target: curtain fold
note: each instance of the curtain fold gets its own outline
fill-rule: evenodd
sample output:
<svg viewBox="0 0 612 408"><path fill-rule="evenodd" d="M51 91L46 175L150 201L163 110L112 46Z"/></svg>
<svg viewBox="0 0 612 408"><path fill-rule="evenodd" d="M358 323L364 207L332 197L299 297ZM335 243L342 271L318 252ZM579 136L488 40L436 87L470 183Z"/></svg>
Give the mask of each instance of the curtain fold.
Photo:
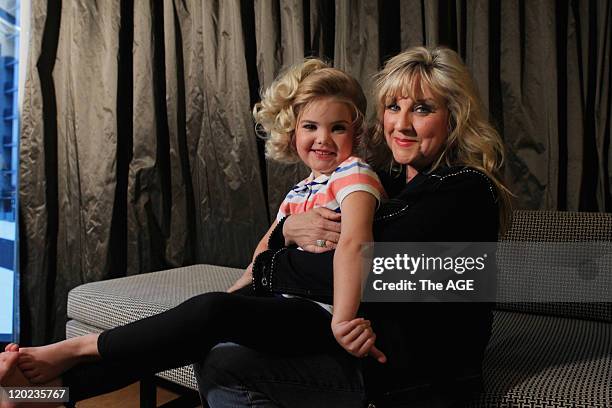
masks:
<svg viewBox="0 0 612 408"><path fill-rule="evenodd" d="M401 48L404 49L419 44L424 44L424 26L425 20L424 16L423 3L421 0L406 0L404 1L400 1L400 13L401 23L399 28L401 41Z"/></svg>
<svg viewBox="0 0 612 408"><path fill-rule="evenodd" d="M161 247L164 236L165 210L166 205L162 183L164 176L163 159L157 153L166 154L158 147L163 131L160 115L160 98L165 96L156 84L164 79L156 58L156 42L160 50L163 39L156 37L155 25L160 23L154 17L152 3L148 2L138 2L134 4L133 45L133 66L138 68L133 70L132 122L133 122L131 158L128 169L127 198L127 275L153 270L163 258Z"/></svg>
<svg viewBox="0 0 612 408"><path fill-rule="evenodd" d="M610 70L612 7L611 1L440 0L436 1L320 0L193 0L74 2L63 0L59 5L33 0L29 57L22 117L20 184L23 341L38 344L63 337L67 290L81 283L197 263L209 263L243 267L249 263L253 249L269 225L288 189L309 173L304 166L273 163L263 157L263 141L256 137L251 112L260 88L268 86L281 70L307 56L321 56L357 77L369 98L368 117L372 118L375 110L371 79L385 59L412 45L442 45L457 49L471 69L485 103L507 146L506 181L516 196L516 208L594 211L612 211L612 172Z"/></svg>
<svg viewBox="0 0 612 408"><path fill-rule="evenodd" d="M483 97L484 106L489 110L490 78L490 44L491 40L490 35L490 17L491 10L489 6L489 2L485 0L475 0L466 4L465 17L464 23L470 21L464 28L466 37L465 54L464 58L467 65L470 69L475 80L479 91Z"/></svg>
<svg viewBox="0 0 612 408"><path fill-rule="evenodd" d="M267 228L266 212L254 128L251 117L250 96L244 45L244 36L251 33L243 33L239 0L215 2L203 2L201 28L203 35L204 57L203 61L204 79L202 84L206 99L197 165L200 190L203 194L197 204L198 211L202 212L201 221L197 226L201 241L198 262L239 266L246 266L250 260L254 247ZM200 2L192 2L192 7L199 7Z"/></svg>
<svg viewBox="0 0 612 408"><path fill-rule="evenodd" d="M575 5L569 4L563 8L563 15L567 20L567 44L565 48L566 74L565 88L565 100L560 100L561 107L563 114L566 118L566 128L560 134L562 141L561 147L566 151L566 172L560 176L565 179L566 190L565 197L561 197L569 208L578 208L580 203L580 192L582 176L583 138L569 137L581 133L585 122L585 102L584 88L586 84L583 77L585 58L584 52L588 52L588 32L583 31L589 27L580 23L588 14L588 5L585 1Z"/></svg>
<svg viewBox="0 0 612 408"><path fill-rule="evenodd" d="M255 0L255 21L257 52L257 63L260 89L264 89L270 85L283 67L287 67L297 63L305 57L304 45L305 41L304 33L305 29L304 13L301 0ZM282 164L266 160L266 175L268 180L273 180L273 183L267 183L267 191L268 213L270 222L274 221L280 204L285 197L288 190L309 174L308 169L300 163L292 164Z"/></svg>
<svg viewBox="0 0 612 408"><path fill-rule="evenodd" d="M501 32L500 75L502 91L503 120L504 126L502 130L510 154L509 167L509 186L518 196L519 205L529 208L541 209L550 208L555 205L557 194L557 156L557 72L554 65L548 62L556 60L556 53L554 1L532 3L528 8L525 2L517 1L506 1L501 3L501 13L502 17Z"/></svg>
<svg viewBox="0 0 612 408"><path fill-rule="evenodd" d="M337 0L336 5L336 28L334 58L334 66L346 71L355 77L361 84L365 93L369 100L366 117L373 118L375 114L375 106L372 102L372 77L377 71L380 63L379 24L379 2L375 0Z"/></svg>
<svg viewBox="0 0 612 408"><path fill-rule="evenodd" d="M49 308L53 312L54 279L56 268L56 255L57 215L56 211L57 199L53 191L57 182L57 172L52 170L56 160L56 145L52 139L57 135L51 134L56 127L54 122L52 69L55 62L55 48L49 47L50 42L58 43L56 38L59 28L59 11L48 13L46 1L33 0L31 6L31 36L28 59L30 61L26 76L22 112L20 147L20 234L21 242L20 253L21 261L20 276L23 282L21 286L21 308L22 336L37 343L45 341L52 313L48 313ZM55 30L49 29L46 39L42 35L47 24L51 27L55 25Z"/></svg>
<svg viewBox="0 0 612 408"><path fill-rule="evenodd" d="M606 208L610 209L612 204L611 197L612 178L610 173L612 168L612 144L610 139L611 129L610 123L612 118L611 111L612 106L610 88L612 73L610 61L612 57L612 8L602 3L596 3L596 47L597 51L594 99L594 130L595 134L598 166L597 170L596 209Z"/></svg>

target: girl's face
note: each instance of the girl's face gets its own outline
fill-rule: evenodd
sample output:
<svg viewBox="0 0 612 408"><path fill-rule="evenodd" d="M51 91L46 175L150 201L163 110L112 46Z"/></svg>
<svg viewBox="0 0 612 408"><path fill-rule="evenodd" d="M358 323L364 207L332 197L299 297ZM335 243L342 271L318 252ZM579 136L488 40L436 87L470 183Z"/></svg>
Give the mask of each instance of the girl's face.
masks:
<svg viewBox="0 0 612 408"><path fill-rule="evenodd" d="M439 157L448 136L448 117L449 113L445 103L441 98L433 96L427 89L423 96L416 100L406 97L398 97L385 107L383 119L383 127L386 140L396 162L407 166L409 179L422 169L426 169Z"/></svg>
<svg viewBox="0 0 612 408"><path fill-rule="evenodd" d="M354 134L351 110L347 104L330 97L317 99L308 105L299 115L295 133L295 143L297 152L300 158L312 171L316 178L322 174L329 175L345 160L351 155L353 148L353 140Z"/></svg>

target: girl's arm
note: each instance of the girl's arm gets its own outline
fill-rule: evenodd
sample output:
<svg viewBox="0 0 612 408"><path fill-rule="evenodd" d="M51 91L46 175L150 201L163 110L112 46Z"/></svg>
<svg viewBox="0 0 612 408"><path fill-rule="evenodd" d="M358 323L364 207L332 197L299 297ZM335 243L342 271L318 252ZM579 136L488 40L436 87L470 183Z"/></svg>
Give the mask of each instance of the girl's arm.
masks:
<svg viewBox="0 0 612 408"><path fill-rule="evenodd" d="M253 262L258 255L262 252L268 249L268 244L269 238L272 233L276 227L279 222L275 220L268 230L261 239L255 249L251 262L246 269L244 273L227 291L229 292L233 292L241 288L250 284L252 280L252 270Z"/></svg>
<svg viewBox="0 0 612 408"><path fill-rule="evenodd" d="M342 213L341 233L334 257L334 275L332 331L338 343L350 353L360 357L368 353L382 362L386 359L383 354L374 347L375 335L369 326L369 322L362 319L355 319L360 302L361 294L362 267L361 250L363 244L373 240L372 231L372 226L376 203L376 199L372 194L362 191L357 191L348 195L342 202L341 214Z"/></svg>

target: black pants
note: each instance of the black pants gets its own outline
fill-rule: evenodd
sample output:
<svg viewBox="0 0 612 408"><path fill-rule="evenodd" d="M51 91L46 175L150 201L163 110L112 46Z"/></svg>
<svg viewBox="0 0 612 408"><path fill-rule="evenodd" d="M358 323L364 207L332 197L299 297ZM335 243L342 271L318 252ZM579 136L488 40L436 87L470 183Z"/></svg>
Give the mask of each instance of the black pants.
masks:
<svg viewBox="0 0 612 408"><path fill-rule="evenodd" d="M214 292L196 296L168 311L103 332L98 339L98 349L103 360L97 363L79 365L68 371L63 378L65 385L70 387L71 400L79 400L120 388L141 378L157 372L201 361L215 344L227 342L236 343L261 352L267 352L283 356L296 356L325 352L335 353L342 350L335 340L330 329L331 316L317 304L301 298L260 297Z"/></svg>
<svg viewBox="0 0 612 408"><path fill-rule="evenodd" d="M366 398L362 370L362 360L353 357L344 351L336 353L325 353L301 356L281 357L261 352L233 343L221 343L212 349L203 363L194 365L198 386L202 400L207 402L211 408L235 408L239 407L276 408L282 407L293 408L364 408Z"/></svg>

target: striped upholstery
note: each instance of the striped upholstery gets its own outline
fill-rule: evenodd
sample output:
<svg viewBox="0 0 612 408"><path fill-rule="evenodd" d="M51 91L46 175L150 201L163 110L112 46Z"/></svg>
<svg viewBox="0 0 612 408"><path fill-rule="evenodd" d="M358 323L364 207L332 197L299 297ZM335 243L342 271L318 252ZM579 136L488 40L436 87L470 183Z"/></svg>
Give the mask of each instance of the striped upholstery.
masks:
<svg viewBox="0 0 612 408"><path fill-rule="evenodd" d="M97 332L134 321L166 310L197 294L214 291L224 291L242 274L244 270L210 265L195 265L186 267L110 280L88 283L75 288L68 294L68 315L69 321L66 328L67 338L88 333ZM191 367L183 367L157 374L161 377L190 388L198 390Z"/></svg>

